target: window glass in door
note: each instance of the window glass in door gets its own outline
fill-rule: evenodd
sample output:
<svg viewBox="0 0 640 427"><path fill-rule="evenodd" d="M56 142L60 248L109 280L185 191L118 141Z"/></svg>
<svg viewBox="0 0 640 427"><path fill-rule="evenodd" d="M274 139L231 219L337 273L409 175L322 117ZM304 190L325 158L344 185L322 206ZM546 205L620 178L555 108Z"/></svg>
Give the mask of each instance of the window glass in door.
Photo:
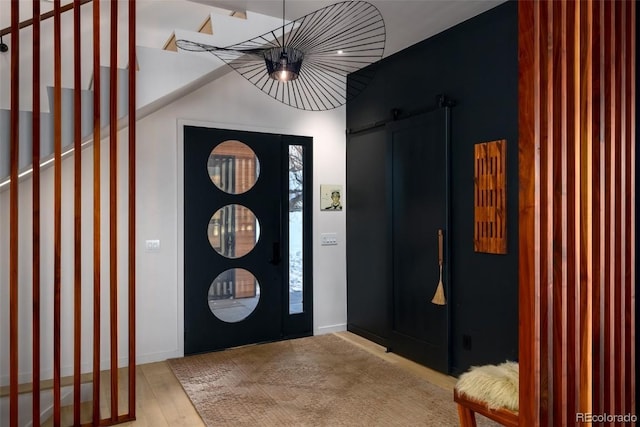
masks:
<svg viewBox="0 0 640 427"><path fill-rule="evenodd" d="M301 313L303 309L304 282L303 265L304 250L303 245L303 236L304 230L303 223L304 197L303 199L304 177L303 146L299 145L288 145L288 152L289 166L288 187L289 191L288 196L289 256L289 314Z"/></svg>

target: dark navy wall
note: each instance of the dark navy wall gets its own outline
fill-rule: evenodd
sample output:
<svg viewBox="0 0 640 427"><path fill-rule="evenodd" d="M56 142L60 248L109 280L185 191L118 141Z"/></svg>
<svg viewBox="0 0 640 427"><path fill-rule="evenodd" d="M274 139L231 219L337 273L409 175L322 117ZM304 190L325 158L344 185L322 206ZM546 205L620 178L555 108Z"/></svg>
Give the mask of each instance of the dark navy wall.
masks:
<svg viewBox="0 0 640 427"><path fill-rule="evenodd" d="M508 2L381 61L375 79L357 98L347 104L347 127L352 129L389 118L392 108L407 112L435 105L436 95L444 94L458 103L452 111L451 156L451 229L450 292L448 296L451 312L451 365L453 374L462 372L472 365L518 359L518 33L517 2ZM347 143L347 188L349 199L358 205L347 205L347 231L348 323L351 330L384 339L390 325L380 326L381 321L389 318L390 307L383 300L385 294L379 290L389 286L388 279L391 267L388 247L389 237L374 231L383 229L379 209L389 197L366 187L368 183L383 183L388 163L380 155L384 138L371 138L370 157L363 138L357 139L357 144ZM498 139L507 139L507 163L508 255L476 254L473 248L473 202L474 144ZM380 298L363 300L367 287L376 291ZM361 238L368 235L376 241Z"/></svg>

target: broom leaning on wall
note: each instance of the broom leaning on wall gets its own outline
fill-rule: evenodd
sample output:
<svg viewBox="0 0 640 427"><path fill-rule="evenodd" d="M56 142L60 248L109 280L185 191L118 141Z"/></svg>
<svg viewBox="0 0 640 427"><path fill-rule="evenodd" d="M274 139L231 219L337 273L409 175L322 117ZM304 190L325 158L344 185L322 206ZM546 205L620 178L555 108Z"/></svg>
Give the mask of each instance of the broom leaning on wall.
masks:
<svg viewBox="0 0 640 427"><path fill-rule="evenodd" d="M443 267L443 232L440 228L438 231L438 251L439 273L439 281L437 285L436 291L433 298L431 302L438 305L445 305L446 301L444 293L444 287L442 279Z"/></svg>

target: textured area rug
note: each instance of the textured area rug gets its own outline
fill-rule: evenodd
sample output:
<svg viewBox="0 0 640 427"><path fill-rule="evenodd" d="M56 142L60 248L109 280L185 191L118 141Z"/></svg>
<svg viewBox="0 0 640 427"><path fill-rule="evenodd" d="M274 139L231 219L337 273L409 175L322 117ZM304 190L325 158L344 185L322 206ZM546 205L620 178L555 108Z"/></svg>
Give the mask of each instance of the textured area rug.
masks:
<svg viewBox="0 0 640 427"><path fill-rule="evenodd" d="M333 334L252 346L170 360L169 364L207 426L453 426L458 425L457 411L452 399L452 392L433 385Z"/></svg>

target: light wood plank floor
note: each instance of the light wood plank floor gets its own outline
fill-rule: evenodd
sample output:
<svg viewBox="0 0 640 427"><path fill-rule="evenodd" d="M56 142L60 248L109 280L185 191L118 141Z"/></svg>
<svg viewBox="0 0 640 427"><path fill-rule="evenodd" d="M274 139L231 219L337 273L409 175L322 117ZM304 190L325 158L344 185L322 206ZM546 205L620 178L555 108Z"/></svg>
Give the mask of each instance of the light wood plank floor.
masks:
<svg viewBox="0 0 640 427"><path fill-rule="evenodd" d="M156 427L169 426L183 427L190 426L204 426L204 424L166 361L137 366L137 384L136 421L123 424L124 425Z"/></svg>
<svg viewBox="0 0 640 427"><path fill-rule="evenodd" d="M138 392L137 401L137 421L122 424L128 426L178 426L203 426L204 424L166 362L160 362L138 366L137 371ZM349 332L341 332L336 335L370 352L439 386L452 391L455 384L456 379L437 372L392 353L386 353L385 348Z"/></svg>

